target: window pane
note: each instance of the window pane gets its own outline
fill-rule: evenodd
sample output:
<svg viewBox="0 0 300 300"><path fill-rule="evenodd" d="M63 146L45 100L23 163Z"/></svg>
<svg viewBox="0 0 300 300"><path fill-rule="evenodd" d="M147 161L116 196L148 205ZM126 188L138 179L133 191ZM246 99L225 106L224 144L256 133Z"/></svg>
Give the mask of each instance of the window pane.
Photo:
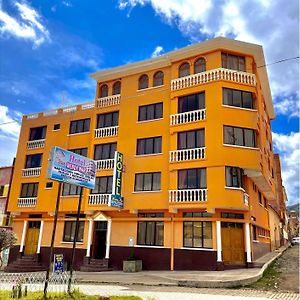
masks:
<svg viewBox="0 0 300 300"><path fill-rule="evenodd" d="M231 170L232 182L232 186L235 187L240 187L239 180L239 176L238 169L234 167L232 167Z"/></svg>
<svg viewBox="0 0 300 300"><path fill-rule="evenodd" d="M139 89L143 89L148 88L148 76L146 75L142 75L139 79Z"/></svg>
<svg viewBox="0 0 300 300"><path fill-rule="evenodd" d="M135 191L142 191L143 189L143 174L136 174L135 177Z"/></svg>
<svg viewBox="0 0 300 300"><path fill-rule="evenodd" d="M253 108L253 104L252 93L248 92L243 92L243 107L246 108L251 109Z"/></svg>
<svg viewBox="0 0 300 300"><path fill-rule="evenodd" d="M244 146L243 135L243 130L244 129L240 128L235 127L234 130L234 144L237 145Z"/></svg>
<svg viewBox="0 0 300 300"><path fill-rule="evenodd" d="M196 133L196 141L197 141L195 146L198 148L205 147L205 138L204 133L205 133L204 129L200 130L197 130Z"/></svg>
<svg viewBox="0 0 300 300"><path fill-rule="evenodd" d="M156 228L155 241L155 245L160 246L162 246L164 243L164 223L162 222L156 222Z"/></svg>
<svg viewBox="0 0 300 300"><path fill-rule="evenodd" d="M205 59L203 58L201 58L197 60L194 65L194 71L195 75L197 73L204 72L206 70Z"/></svg>
<svg viewBox="0 0 300 300"><path fill-rule="evenodd" d="M187 170L179 170L178 173L178 189L186 189L187 187Z"/></svg>
<svg viewBox="0 0 300 300"><path fill-rule="evenodd" d="M245 141L245 146L250 147L255 147L254 136L254 131L250 129L244 129Z"/></svg>
<svg viewBox="0 0 300 300"><path fill-rule="evenodd" d="M108 159L110 155L110 144L103 144L102 153L102 155L101 159Z"/></svg>
<svg viewBox="0 0 300 300"><path fill-rule="evenodd" d="M241 91L235 90L233 90L233 98L232 105L237 107L241 107L242 105L242 96Z"/></svg>
<svg viewBox="0 0 300 300"><path fill-rule="evenodd" d="M154 112L155 108L155 105L150 105L148 106L147 107L147 120L153 120L155 117L155 110Z"/></svg>
<svg viewBox="0 0 300 300"><path fill-rule="evenodd" d="M189 131L191 132L187 132L187 149L195 148L196 144L196 142L195 137L196 139L195 131Z"/></svg>
<svg viewBox="0 0 300 300"><path fill-rule="evenodd" d="M163 76L164 76L163 72L159 71L160 72L156 72L154 75L153 82L153 86L158 86L163 85Z"/></svg>
<svg viewBox="0 0 300 300"><path fill-rule="evenodd" d="M190 68L189 63L186 63L182 64L179 68L179 77L181 77L188 76L190 73Z"/></svg>
<svg viewBox="0 0 300 300"><path fill-rule="evenodd" d="M179 133L178 134L178 150L186 149L187 148L186 139L187 141L186 132L181 132Z"/></svg>
<svg viewBox="0 0 300 300"><path fill-rule="evenodd" d="M199 94L198 95L198 105L196 109L204 109L205 107L205 94L204 92Z"/></svg>
<svg viewBox="0 0 300 300"><path fill-rule="evenodd" d="M153 189L151 190L160 190L161 188L161 173L153 173Z"/></svg>
<svg viewBox="0 0 300 300"><path fill-rule="evenodd" d="M231 89L223 88L223 104L226 105L232 105L232 91Z"/></svg>
<svg viewBox="0 0 300 300"><path fill-rule="evenodd" d="M145 139L145 154L149 154L153 153L153 138L147 138L149 139Z"/></svg>
<svg viewBox="0 0 300 300"><path fill-rule="evenodd" d="M154 139L154 153L161 153L162 151L162 139L161 137L157 137L155 138Z"/></svg>
<svg viewBox="0 0 300 300"><path fill-rule="evenodd" d="M225 126L224 127L224 143L227 144L234 144L234 138L233 131L233 127Z"/></svg>
<svg viewBox="0 0 300 300"><path fill-rule="evenodd" d="M34 193L34 185L32 184L28 184L27 193L27 197L33 197Z"/></svg>
<svg viewBox="0 0 300 300"><path fill-rule="evenodd" d="M105 194L107 191L107 177L101 177L100 180L100 189L99 193L101 194Z"/></svg>
<svg viewBox="0 0 300 300"><path fill-rule="evenodd" d="M102 85L100 89L100 97L107 97L108 95L108 86L106 85Z"/></svg>
<svg viewBox="0 0 300 300"><path fill-rule="evenodd" d="M152 189L152 173L148 173L144 174L144 181L143 190L146 191L151 191Z"/></svg>
<svg viewBox="0 0 300 300"><path fill-rule="evenodd" d="M203 230L203 247L206 248L212 248L212 223L210 222L202 222Z"/></svg>
<svg viewBox="0 0 300 300"><path fill-rule="evenodd" d="M86 119L85 121L84 119L84 126L83 130L84 132L88 132L90 128L90 119Z"/></svg>
<svg viewBox="0 0 300 300"><path fill-rule="evenodd" d="M163 116L163 103L159 103L155 105L155 119L162 118Z"/></svg>
<svg viewBox="0 0 300 300"><path fill-rule="evenodd" d="M121 83L122 82L118 81L114 83L113 88L113 93L111 94L115 95L120 94L121 88Z"/></svg>
<svg viewBox="0 0 300 300"><path fill-rule="evenodd" d="M108 178L107 189L107 193L110 194L112 193L112 186L113 180L113 176L109 176Z"/></svg>
<svg viewBox="0 0 300 300"><path fill-rule="evenodd" d="M239 57L239 69L237 70L245 72L245 58L243 57Z"/></svg>
<svg viewBox="0 0 300 300"><path fill-rule="evenodd" d="M27 196L27 184L22 184L21 194L21 198L23 198Z"/></svg>
<svg viewBox="0 0 300 300"><path fill-rule="evenodd" d="M137 243L140 245L145 245L146 243L146 224L148 223L144 222L138 222L138 239Z"/></svg>
<svg viewBox="0 0 300 300"><path fill-rule="evenodd" d="M32 196L35 197L37 197L38 188L38 184L36 183L34 184L32 185L34 185L33 194Z"/></svg>
<svg viewBox="0 0 300 300"><path fill-rule="evenodd" d="M111 146L110 150L110 154L109 158L112 159L114 158L115 152L117 148L117 143L112 143Z"/></svg>
<svg viewBox="0 0 300 300"><path fill-rule="evenodd" d="M194 189L198 187L199 187L199 183L197 181L197 169L191 169L189 170L188 171L188 184L187 188L190 189Z"/></svg>
<svg viewBox="0 0 300 300"><path fill-rule="evenodd" d="M84 230L84 221L80 221L79 223L79 227L77 239L77 242L83 242Z"/></svg>
<svg viewBox="0 0 300 300"><path fill-rule="evenodd" d="M139 116L138 120L141 121L147 120L146 113L147 109L146 106L141 106L143 107L139 107Z"/></svg>
<svg viewBox="0 0 300 300"><path fill-rule="evenodd" d="M192 237L193 227L193 222L184 222L184 231L183 235L184 235L183 239L184 239L183 243L184 247L193 247L193 241Z"/></svg>
<svg viewBox="0 0 300 300"><path fill-rule="evenodd" d="M137 155L141 155L145 154L145 139L141 139L137 140Z"/></svg>
<svg viewBox="0 0 300 300"><path fill-rule="evenodd" d="M202 222L193 222L193 233L194 235L193 234L194 245L192 246L197 247L202 247Z"/></svg>
<svg viewBox="0 0 300 300"><path fill-rule="evenodd" d="M114 112L113 115L112 122L111 126L118 126L118 122L119 114L118 112Z"/></svg>
<svg viewBox="0 0 300 300"><path fill-rule="evenodd" d="M111 114L106 114L105 117L105 122L104 127L111 127L112 125L113 115Z"/></svg>
<svg viewBox="0 0 300 300"><path fill-rule="evenodd" d="M105 115L101 114L102 115L98 115L97 129L98 128L103 128L105 123Z"/></svg>
<svg viewBox="0 0 300 300"><path fill-rule="evenodd" d="M207 188L206 177L206 168L200 168L202 169L198 169L200 174L200 180L199 178L200 184L200 186L198 187L203 188Z"/></svg>
<svg viewBox="0 0 300 300"><path fill-rule="evenodd" d="M225 167L225 172L226 182L226 186L231 187L232 185L231 167Z"/></svg>
<svg viewBox="0 0 300 300"><path fill-rule="evenodd" d="M146 244L149 245L154 245L155 237L155 222L147 222L147 226L146 239Z"/></svg>
<svg viewBox="0 0 300 300"><path fill-rule="evenodd" d="M76 127L77 125L75 121L72 121L71 123L70 130L70 134L76 133Z"/></svg>

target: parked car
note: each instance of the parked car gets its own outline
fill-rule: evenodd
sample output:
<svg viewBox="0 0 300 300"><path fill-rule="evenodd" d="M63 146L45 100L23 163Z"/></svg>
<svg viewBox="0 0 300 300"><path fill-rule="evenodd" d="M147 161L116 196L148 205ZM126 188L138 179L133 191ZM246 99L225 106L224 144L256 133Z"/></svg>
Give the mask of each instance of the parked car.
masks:
<svg viewBox="0 0 300 300"><path fill-rule="evenodd" d="M294 245L299 245L300 243L300 237L295 237L293 238L292 239L291 244Z"/></svg>

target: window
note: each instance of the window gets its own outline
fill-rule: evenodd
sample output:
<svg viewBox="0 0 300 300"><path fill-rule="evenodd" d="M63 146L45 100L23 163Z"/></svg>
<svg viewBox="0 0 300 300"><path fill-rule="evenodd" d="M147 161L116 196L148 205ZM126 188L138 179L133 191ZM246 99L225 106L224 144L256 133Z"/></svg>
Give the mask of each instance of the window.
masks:
<svg viewBox="0 0 300 300"><path fill-rule="evenodd" d="M4 195L4 185L0 185L0 197Z"/></svg>
<svg viewBox="0 0 300 300"><path fill-rule="evenodd" d="M256 147L256 137L255 130L251 129L243 128L228 126L224 126L224 144L236 145L254 148Z"/></svg>
<svg viewBox="0 0 300 300"><path fill-rule="evenodd" d="M258 191L258 199L260 204L262 204L262 196L260 191Z"/></svg>
<svg viewBox="0 0 300 300"><path fill-rule="evenodd" d="M73 242L75 234L76 225L76 221L65 221L64 224L64 228L63 241L66 242ZM84 221L79 221L78 235L77 236L76 241L79 242L83 242L84 230Z"/></svg>
<svg viewBox="0 0 300 300"><path fill-rule="evenodd" d="M68 150L76 154L87 157L87 152L88 148L78 148L76 149L72 149Z"/></svg>
<svg viewBox="0 0 300 300"><path fill-rule="evenodd" d="M46 182L46 189L51 189L53 186L53 182Z"/></svg>
<svg viewBox="0 0 300 300"><path fill-rule="evenodd" d="M96 177L95 183L95 187L92 191L91 189L91 194L111 194L112 192L112 185L113 177L111 176L105 176L101 177Z"/></svg>
<svg viewBox="0 0 300 300"><path fill-rule="evenodd" d="M137 243L138 245L159 246L163 246L164 242L164 222L162 221L139 221L138 224L138 234Z"/></svg>
<svg viewBox="0 0 300 300"><path fill-rule="evenodd" d="M178 133L178 145L177 149L180 150L185 149L200 148L205 147L205 133L204 129L200 129L200 130L189 131L183 132Z"/></svg>
<svg viewBox="0 0 300 300"><path fill-rule="evenodd" d="M257 226L253 225L252 226L253 240L257 240L257 234L256 227Z"/></svg>
<svg viewBox="0 0 300 300"><path fill-rule="evenodd" d="M200 58L196 60L194 64L194 74L200 73L206 71L206 62L204 58Z"/></svg>
<svg viewBox="0 0 300 300"><path fill-rule="evenodd" d="M118 124L119 112L114 112L110 113L102 114L98 115L97 120L97 128L101 128L108 127L118 126Z"/></svg>
<svg viewBox="0 0 300 300"><path fill-rule="evenodd" d="M191 169L179 170L178 173L178 189L200 189L205 188L207 187L206 182L206 168L199 168L195 169Z"/></svg>
<svg viewBox="0 0 300 300"><path fill-rule="evenodd" d="M161 71L159 71L155 73L153 77L153 86L160 86L164 84L164 73Z"/></svg>
<svg viewBox="0 0 300 300"><path fill-rule="evenodd" d="M230 167L226 166L225 168L226 178L226 186L228 187L232 187L243 188L243 170L237 167Z"/></svg>
<svg viewBox="0 0 300 300"><path fill-rule="evenodd" d="M156 103L154 104L142 106L139 107L138 121L142 121L158 119L163 117L163 103Z"/></svg>
<svg viewBox="0 0 300 300"><path fill-rule="evenodd" d="M148 213L138 213L138 217L145 218L162 218L164 217L164 213L157 213L152 212Z"/></svg>
<svg viewBox="0 0 300 300"><path fill-rule="evenodd" d="M178 113L180 113L197 110L206 108L205 107L205 94L203 91L202 93L194 94L186 96L180 97L179 96L178 103Z"/></svg>
<svg viewBox="0 0 300 300"><path fill-rule="evenodd" d="M24 198L37 197L38 189L38 183L23 183L21 189L21 193L20 198Z"/></svg>
<svg viewBox="0 0 300 300"><path fill-rule="evenodd" d="M60 128L60 124L54 124L53 129L54 130L59 130Z"/></svg>
<svg viewBox="0 0 300 300"><path fill-rule="evenodd" d="M222 53L222 68L230 69L240 71L244 71L245 73L245 57L233 55L226 53Z"/></svg>
<svg viewBox="0 0 300 300"><path fill-rule="evenodd" d="M236 90L225 88L223 88L223 104L226 105L232 106L245 108L249 109L253 109L254 108L253 101L253 96L251 92Z"/></svg>
<svg viewBox="0 0 300 300"><path fill-rule="evenodd" d="M221 218L225 218L238 219L244 219L244 215L243 214L233 213L225 212L221 212Z"/></svg>
<svg viewBox="0 0 300 300"><path fill-rule="evenodd" d="M138 139L137 142L137 149L136 154L139 155L145 155L150 154L161 153L162 151L162 137L151 137L153 138Z"/></svg>
<svg viewBox="0 0 300 300"><path fill-rule="evenodd" d="M28 155L26 156L25 169L30 168L36 168L41 167L42 158L42 154L35 154L33 155Z"/></svg>
<svg viewBox="0 0 300 300"><path fill-rule="evenodd" d="M160 172L156 172L154 173L145 173L135 174L135 186L134 191L159 191L161 188L161 174Z"/></svg>
<svg viewBox="0 0 300 300"><path fill-rule="evenodd" d="M266 198L264 196L264 207L267 208L268 204L267 206L268 203Z"/></svg>
<svg viewBox="0 0 300 300"><path fill-rule="evenodd" d="M105 84L101 86L100 89L100 97L107 97L108 95L108 86Z"/></svg>
<svg viewBox="0 0 300 300"><path fill-rule="evenodd" d="M80 119L82 120L71 121L70 125L70 129L69 133L72 134L74 134L84 132L88 132L90 129L90 119Z"/></svg>
<svg viewBox="0 0 300 300"><path fill-rule="evenodd" d="M212 222L202 221L184 221L183 224L183 247L202 248L212 248Z"/></svg>
<svg viewBox="0 0 300 300"><path fill-rule="evenodd" d="M189 63L184 63L180 65L179 70L179 77L184 77L190 75L190 67Z"/></svg>
<svg viewBox="0 0 300 300"><path fill-rule="evenodd" d="M121 93L121 82L119 81L115 82L113 85L113 89L112 93L113 95L117 95Z"/></svg>
<svg viewBox="0 0 300 300"><path fill-rule="evenodd" d="M46 126L41 127L31 128L30 131L29 141L45 139L46 133Z"/></svg>
<svg viewBox="0 0 300 300"><path fill-rule="evenodd" d="M183 212L183 217L186 218L192 218L190 217L194 218L207 217L212 217L212 214L211 213L203 212Z"/></svg>
<svg viewBox="0 0 300 300"><path fill-rule="evenodd" d="M63 187L62 196L75 196L80 195L81 189L81 187L76 185L65 183L64 182Z"/></svg>
<svg viewBox="0 0 300 300"><path fill-rule="evenodd" d="M117 146L117 143L109 143L105 144L100 144L95 146L94 156L94 160L98 160L113 159L114 157Z"/></svg>
<svg viewBox="0 0 300 300"><path fill-rule="evenodd" d="M148 88L149 84L149 80L148 76L144 74L145 75L140 76L138 84L138 89L140 90Z"/></svg>

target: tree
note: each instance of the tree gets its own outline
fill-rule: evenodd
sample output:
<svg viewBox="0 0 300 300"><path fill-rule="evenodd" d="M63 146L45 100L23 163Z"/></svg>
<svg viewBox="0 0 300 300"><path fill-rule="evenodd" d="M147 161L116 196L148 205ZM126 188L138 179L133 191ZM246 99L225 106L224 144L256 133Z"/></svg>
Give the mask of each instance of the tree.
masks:
<svg viewBox="0 0 300 300"><path fill-rule="evenodd" d="M2 255L1 255L3 251L10 248L16 243L17 239L15 233L10 229L4 228L0 228L0 269L1 267L3 262L2 259Z"/></svg>

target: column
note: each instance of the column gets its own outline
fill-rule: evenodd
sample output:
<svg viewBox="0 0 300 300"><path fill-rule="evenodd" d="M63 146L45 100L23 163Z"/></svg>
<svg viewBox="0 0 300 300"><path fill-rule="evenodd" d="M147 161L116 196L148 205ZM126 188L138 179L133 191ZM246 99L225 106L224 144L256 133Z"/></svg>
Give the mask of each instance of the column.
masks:
<svg viewBox="0 0 300 300"><path fill-rule="evenodd" d="M252 262L251 253L251 240L250 231L250 227L249 223L245 223L245 234L246 246L247 262L247 263L251 263Z"/></svg>
<svg viewBox="0 0 300 300"><path fill-rule="evenodd" d="M44 223L43 219L41 222L39 234L38 243L37 250L37 254L41 253L40 252L41 245L43 232Z"/></svg>
<svg viewBox="0 0 300 300"><path fill-rule="evenodd" d="M23 228L20 247L19 253L20 251L22 254L24 247L25 240L26 234L26 233L28 222L29 221L25 220L23 226Z"/></svg>
<svg viewBox="0 0 300 300"><path fill-rule="evenodd" d="M108 259L109 259L110 244L111 232L111 226L112 220L110 219L108 219L107 224L108 222L107 226L107 230L106 243L106 251L105 258Z"/></svg>
<svg viewBox="0 0 300 300"><path fill-rule="evenodd" d="M93 219L89 219L88 237L87 246L86 256L89 257L90 257L90 251L92 240L93 225L94 221Z"/></svg>
<svg viewBox="0 0 300 300"><path fill-rule="evenodd" d="M221 232L221 221L216 221L216 227L217 243L217 262L222 262L222 249Z"/></svg>

